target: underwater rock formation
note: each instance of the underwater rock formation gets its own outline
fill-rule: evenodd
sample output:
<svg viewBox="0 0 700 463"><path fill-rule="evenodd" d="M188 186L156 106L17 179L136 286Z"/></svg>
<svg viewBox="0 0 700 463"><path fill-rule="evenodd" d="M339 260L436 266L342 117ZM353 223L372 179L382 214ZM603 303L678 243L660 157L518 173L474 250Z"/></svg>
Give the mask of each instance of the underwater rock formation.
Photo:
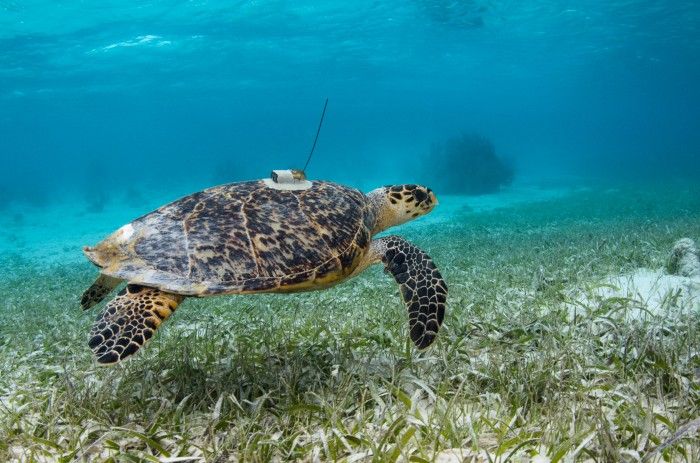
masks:
<svg viewBox="0 0 700 463"><path fill-rule="evenodd" d="M476 134L467 134L433 146L426 171L431 176L429 184L442 193L475 195L495 192L503 186L509 185L513 181L514 172L512 167L497 155L492 141L486 137Z"/></svg>
<svg viewBox="0 0 700 463"><path fill-rule="evenodd" d="M669 274L690 277L700 277L700 254L694 241L689 238L682 238L675 243L670 256L667 262L666 268Z"/></svg>

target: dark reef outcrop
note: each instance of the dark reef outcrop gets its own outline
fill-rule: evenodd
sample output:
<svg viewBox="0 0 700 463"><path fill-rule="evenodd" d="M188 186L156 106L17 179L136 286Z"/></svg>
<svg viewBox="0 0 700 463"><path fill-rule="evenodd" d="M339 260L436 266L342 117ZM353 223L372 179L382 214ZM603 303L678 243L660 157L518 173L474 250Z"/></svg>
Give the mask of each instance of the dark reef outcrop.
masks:
<svg viewBox="0 0 700 463"><path fill-rule="evenodd" d="M484 136L476 134L465 134L442 143L433 144L426 168L426 175L430 176L429 184L442 193L474 195L490 193L497 191L502 187L512 183L514 176L514 171L512 166L496 154L495 148L491 140Z"/></svg>

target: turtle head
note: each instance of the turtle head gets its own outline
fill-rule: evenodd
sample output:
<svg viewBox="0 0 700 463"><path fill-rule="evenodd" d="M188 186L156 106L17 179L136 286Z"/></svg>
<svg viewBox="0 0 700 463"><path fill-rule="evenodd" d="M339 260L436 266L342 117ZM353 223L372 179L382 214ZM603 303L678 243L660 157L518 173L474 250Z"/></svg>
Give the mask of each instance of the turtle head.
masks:
<svg viewBox="0 0 700 463"><path fill-rule="evenodd" d="M404 185L387 186L376 189L368 194L374 205L377 219L372 233L377 233L390 227L398 225L428 213L438 204L438 200L430 188L421 185L408 184Z"/></svg>

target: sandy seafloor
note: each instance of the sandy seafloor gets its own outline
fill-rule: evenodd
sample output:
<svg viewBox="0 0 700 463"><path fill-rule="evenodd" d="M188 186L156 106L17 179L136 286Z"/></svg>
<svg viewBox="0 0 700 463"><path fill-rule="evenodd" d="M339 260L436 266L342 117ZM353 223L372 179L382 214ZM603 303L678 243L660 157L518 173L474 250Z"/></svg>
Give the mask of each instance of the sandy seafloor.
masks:
<svg viewBox="0 0 700 463"><path fill-rule="evenodd" d="M181 195L143 195L138 202L112 197L99 208L82 199L71 202L56 199L44 207L10 205L0 217L0 261L3 265L0 343L6 376L0 379L0 434L7 441L0 445L0 455L21 461L44 461L81 456L90 461L105 461L114 454L163 457L164 453L134 440L133 429L149 433L152 414L164 415L161 445L173 456L191 456L197 461L215 461L222 445L232 461L247 461L257 450L245 440L251 432L240 420L271 439L291 432L305 445L292 451L299 442L271 448L271 460L331 461L326 440L334 425L311 414L291 423L284 417L301 405L288 403L297 394L317 407L317 399L338 406L372 390L386 409L355 415L358 444L337 454L351 461L368 461L389 418L396 412L422 431L407 442L403 452L442 462L487 461L507 445L529 455L512 461L550 461L566 442L572 442L571 459L585 447L600 458L609 455L596 411L579 416L588 404L615 403L605 409L618 443L641 457L687 424L700 408L700 279L667 275L663 265L674 241L687 235L700 242L700 199L696 185L659 185L652 187L550 187L522 183L495 194L479 196L439 196L440 204L430 215L391 230L429 250L451 287L447 318L437 345L424 354L402 347L405 320L394 283L376 268L348 284L310 295L230 297L187 301L149 345L123 368L96 369L84 340L95 313L80 313L79 294L98 273L82 255L81 246L94 244L119 226ZM405 410L391 400L393 386L413 391L405 376L409 370L420 378L413 382L431 393ZM455 435L445 439L414 423L426 416L442 416L454 426ZM616 332L640 359L628 362L635 374L622 377L617 363L606 364L621 350ZM513 435L496 436L486 423L526 414L522 408L537 410L511 423ZM547 369L547 364L578 355L567 378ZM515 406L540 381L544 403ZM540 330L549 326L565 338L554 348ZM268 408L246 408L272 393L281 394ZM647 359L657 333L664 358ZM692 456L700 452L686 434L680 444ZM404 367L424 357L439 366ZM208 429L212 413L226 422ZM522 331L520 339L504 343L500 339ZM519 448L514 436L524 436L530 444ZM456 395L455 376L465 380ZM647 412L664 419L650 424ZM551 407L546 400L562 400L562 406ZM308 334L321 325L324 335ZM657 383L668 375L671 386ZM101 447L107 436L113 448ZM189 393L198 399L185 405ZM673 452L671 461L685 461Z"/></svg>

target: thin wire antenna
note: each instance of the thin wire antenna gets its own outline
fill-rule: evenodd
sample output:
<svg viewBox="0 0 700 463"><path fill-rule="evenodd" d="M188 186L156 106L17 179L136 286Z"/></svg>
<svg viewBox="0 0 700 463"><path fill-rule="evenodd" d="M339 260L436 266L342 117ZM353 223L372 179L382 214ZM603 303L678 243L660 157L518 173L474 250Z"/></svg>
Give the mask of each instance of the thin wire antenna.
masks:
<svg viewBox="0 0 700 463"><path fill-rule="evenodd" d="M319 123L315 138L309 155L302 171L305 174L308 165L311 159L315 149L320 132L325 115L328 102L328 98L326 98L321 117Z"/></svg>

